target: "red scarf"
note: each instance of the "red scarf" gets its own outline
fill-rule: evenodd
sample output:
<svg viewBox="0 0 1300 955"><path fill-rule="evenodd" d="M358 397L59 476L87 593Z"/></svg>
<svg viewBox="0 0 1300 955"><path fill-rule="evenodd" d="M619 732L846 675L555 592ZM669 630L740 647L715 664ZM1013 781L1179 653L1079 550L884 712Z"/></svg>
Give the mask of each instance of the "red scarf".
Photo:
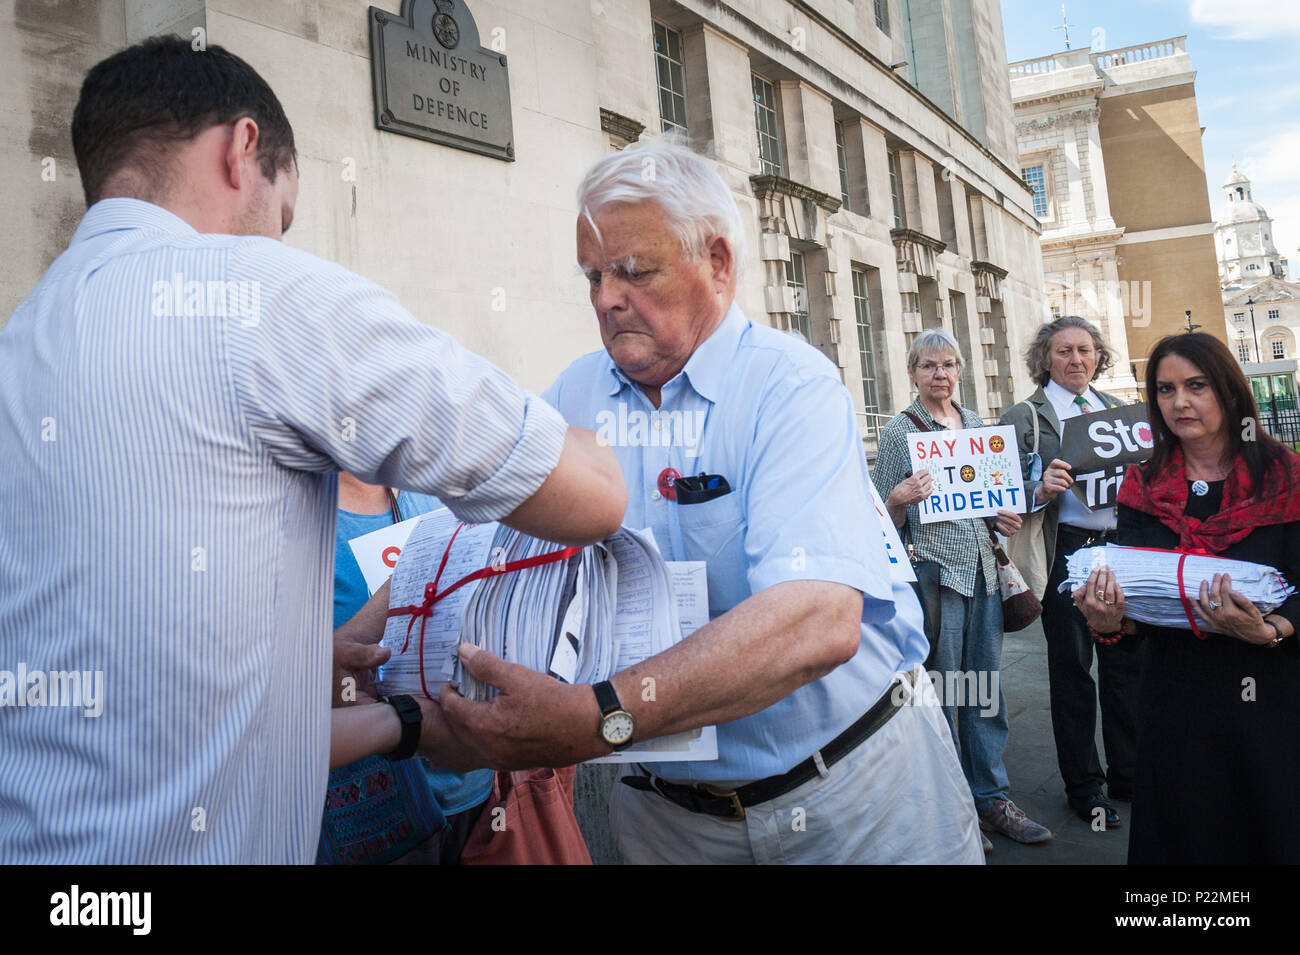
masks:
<svg viewBox="0 0 1300 955"><path fill-rule="evenodd" d="M1179 534L1179 550L1218 554L1246 537L1258 527L1300 520L1300 456L1288 451L1282 459L1271 462L1265 474L1261 489L1256 494L1244 457L1238 454L1224 485L1222 505L1217 513L1203 520L1184 514L1189 496L1182 448L1176 445L1171 452L1166 466L1161 473L1147 479L1140 465L1130 465L1118 493L1118 503L1157 517L1165 525Z"/></svg>

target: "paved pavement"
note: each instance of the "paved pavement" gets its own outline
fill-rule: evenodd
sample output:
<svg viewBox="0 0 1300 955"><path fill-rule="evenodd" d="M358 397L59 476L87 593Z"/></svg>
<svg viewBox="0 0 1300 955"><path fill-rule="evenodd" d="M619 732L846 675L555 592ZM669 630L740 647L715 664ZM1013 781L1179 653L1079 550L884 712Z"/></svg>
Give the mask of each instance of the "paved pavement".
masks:
<svg viewBox="0 0 1300 955"><path fill-rule="evenodd" d="M1050 720L1046 644L1039 621L1021 632L1004 636L1002 663L1002 687L1009 709L1010 735L1005 757L1014 802L1032 818L1054 831L1054 839L1042 845L1025 846L997 834L990 835L995 849L985 857L990 865L1047 864L1124 864L1127 852L1127 822L1129 803L1113 803L1122 820L1119 828L1097 833L1068 808L1057 764ZM1097 741L1099 752L1104 754L1098 718Z"/></svg>
<svg viewBox="0 0 1300 955"><path fill-rule="evenodd" d="M985 857L989 865L1123 865L1126 859L1128 831L1126 826L1129 803L1114 803L1122 819L1120 828L1097 833L1068 808L1057 765L1051 728L1045 639L1039 622L1021 632L1004 636L1002 686L1009 710L1010 736L1005 756L1014 801L1032 818L1054 831L1054 840L1035 846L1021 845L995 833L990 836L995 848ZM605 807L617 769L612 766L584 766L578 769L576 809L594 861L616 865L619 859L608 830ZM1097 744L1101 753L1100 723L1098 719Z"/></svg>

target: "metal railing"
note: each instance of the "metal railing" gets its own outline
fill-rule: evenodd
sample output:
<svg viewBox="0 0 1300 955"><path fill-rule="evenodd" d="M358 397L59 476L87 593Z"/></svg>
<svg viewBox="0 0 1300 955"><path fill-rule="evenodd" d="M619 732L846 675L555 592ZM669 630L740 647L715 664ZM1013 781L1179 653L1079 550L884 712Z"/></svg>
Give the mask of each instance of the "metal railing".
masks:
<svg viewBox="0 0 1300 955"><path fill-rule="evenodd" d="M1300 411L1295 397L1283 396L1259 403L1260 427L1280 441L1293 447L1300 443Z"/></svg>

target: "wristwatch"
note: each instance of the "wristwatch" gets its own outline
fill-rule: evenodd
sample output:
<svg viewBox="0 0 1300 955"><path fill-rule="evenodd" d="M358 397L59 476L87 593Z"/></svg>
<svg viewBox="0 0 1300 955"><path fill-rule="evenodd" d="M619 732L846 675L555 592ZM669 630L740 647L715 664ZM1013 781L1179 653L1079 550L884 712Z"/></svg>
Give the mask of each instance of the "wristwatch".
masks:
<svg viewBox="0 0 1300 955"><path fill-rule="evenodd" d="M604 681L593 686L597 702L601 712L601 718L598 730L601 739L616 751L625 749L632 744L635 727L635 718L623 708L610 681Z"/></svg>
<svg viewBox="0 0 1300 955"><path fill-rule="evenodd" d="M394 762L410 758L415 755L420 738L422 725L422 714L419 706L410 695L394 695L381 698L381 702L391 705L396 710L402 726L400 740L397 748L390 752L382 754L385 759Z"/></svg>

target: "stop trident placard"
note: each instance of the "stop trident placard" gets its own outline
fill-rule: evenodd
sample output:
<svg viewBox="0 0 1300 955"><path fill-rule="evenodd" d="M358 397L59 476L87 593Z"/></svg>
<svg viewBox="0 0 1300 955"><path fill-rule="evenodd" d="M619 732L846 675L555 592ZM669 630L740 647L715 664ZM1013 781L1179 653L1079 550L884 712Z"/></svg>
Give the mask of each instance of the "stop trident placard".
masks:
<svg viewBox="0 0 1300 955"><path fill-rule="evenodd" d="M927 470L935 480L930 495L919 503L922 524L992 515L1004 508L1021 514L1026 511L1019 456L1016 449L1014 426L998 426L954 431L913 432L906 435L913 474Z"/></svg>

